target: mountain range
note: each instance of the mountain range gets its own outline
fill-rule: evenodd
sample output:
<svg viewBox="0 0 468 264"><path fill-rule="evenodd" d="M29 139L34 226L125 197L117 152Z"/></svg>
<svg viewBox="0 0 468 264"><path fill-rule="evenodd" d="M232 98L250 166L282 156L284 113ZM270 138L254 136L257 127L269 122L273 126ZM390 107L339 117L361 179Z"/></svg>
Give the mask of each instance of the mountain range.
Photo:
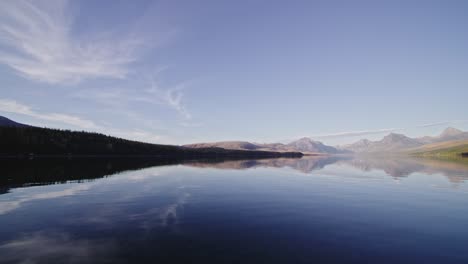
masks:
<svg viewBox="0 0 468 264"><path fill-rule="evenodd" d="M338 148L341 149L348 150L357 153L365 153L388 152L397 152L408 151L414 149L423 149L424 146L437 143L461 141L468 140L468 133L455 128L449 127L444 130L440 135L432 137L431 136L427 136L416 138L411 138L402 134L392 133L386 136L382 140L376 141L371 141L366 139L362 139L352 144L342 146Z"/></svg>
<svg viewBox="0 0 468 264"><path fill-rule="evenodd" d="M326 145L321 142L312 140L312 139L304 137L286 144L280 143L254 143L243 141L227 141L208 143L200 143L194 144L184 145L184 147L193 148L210 148L214 147L221 148L243 150L261 150L265 151L286 152L301 152L307 154L340 154L349 153L349 151L342 149L338 149L334 147Z"/></svg>
<svg viewBox="0 0 468 264"><path fill-rule="evenodd" d="M229 149L244 150L260 150L284 152L289 151L301 152L307 154L338 154L361 153L385 153L406 152L415 149L422 150L424 146L431 146L437 143L451 142L451 145L468 140L468 133L455 128L449 127L444 130L439 136L427 136L416 138L409 137L403 134L393 133L384 136L382 140L374 141L366 139L362 139L352 144L334 147L326 145L319 141L315 141L306 137L296 140L286 144L280 143L255 143L244 141L226 141L207 143L201 143L185 145L183 147L194 148L208 148L213 147Z"/></svg>
<svg viewBox="0 0 468 264"><path fill-rule="evenodd" d="M199 143L180 146L170 146L172 147L186 149L186 150L203 151L214 148L228 150L275 152L283 153L288 152L300 152L306 154L323 155L359 153L384 153L407 152L416 152L421 153L429 150L439 154L438 149L454 148L454 151L462 150L465 154L465 145L468 145L468 133L452 127L448 127L442 133L437 136L428 136L412 138L402 134L394 133L389 134L377 141L373 141L366 139L362 139L352 144L340 146L330 146L306 137L287 143L255 143L244 141L227 141L207 143ZM46 133L38 130L34 127L16 122L0 115L0 127L7 128L27 128L36 129L33 133Z"/></svg>

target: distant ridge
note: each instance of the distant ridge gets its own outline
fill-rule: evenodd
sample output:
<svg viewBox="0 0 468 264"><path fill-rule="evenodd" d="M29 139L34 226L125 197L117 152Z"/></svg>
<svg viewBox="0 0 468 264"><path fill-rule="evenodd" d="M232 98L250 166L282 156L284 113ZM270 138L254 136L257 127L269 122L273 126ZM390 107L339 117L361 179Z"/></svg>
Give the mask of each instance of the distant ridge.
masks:
<svg viewBox="0 0 468 264"><path fill-rule="evenodd" d="M208 157L226 157L233 156L237 158L272 157L299 157L303 154L314 155L325 155L359 153L408 153L415 150L424 152L436 147L451 147L453 143L468 141L468 132L451 127L446 128L438 136L428 136L416 138L412 138L402 134L391 133L377 141L362 139L352 144L335 147L304 137L286 144L282 143L256 143L245 141L226 141L207 143L198 143L181 146L153 144L122 139L95 133L68 131L35 127L16 122L0 115L0 142L3 146L0 150L0 155L22 155L30 153L45 155L146 155L154 156L193 157L199 156ZM468 155L463 148L463 155Z"/></svg>
<svg viewBox="0 0 468 264"><path fill-rule="evenodd" d="M100 156L107 157L142 157L183 160L190 159L250 159L265 158L288 157L301 157L303 153L297 152L287 152L234 150L221 148L199 148L195 149L172 145L153 144L123 139L96 133L74 131L44 128L30 126L18 123L2 116L0 128L0 157L66 156L71 157L77 156L92 157Z"/></svg>
<svg viewBox="0 0 468 264"><path fill-rule="evenodd" d="M28 125L22 124L9 119L3 116L0 116L0 126L7 127L28 127Z"/></svg>
<svg viewBox="0 0 468 264"><path fill-rule="evenodd" d="M205 143L198 143L194 144L184 145L184 147L195 148L206 148L217 147L226 149L247 150L254 150L262 148L260 145L257 145L249 142L243 141L221 141L223 142Z"/></svg>
<svg viewBox="0 0 468 264"><path fill-rule="evenodd" d="M425 145L430 146L431 144L458 141L468 140L468 133L452 127L448 127L442 131L439 135L434 137L428 136L417 138L411 138L402 134L392 133L389 134L379 141L371 141L366 139L362 139L352 144L343 146L340 148L359 153L393 152L402 152L414 149L423 149Z"/></svg>
<svg viewBox="0 0 468 264"><path fill-rule="evenodd" d="M310 138L305 137L298 140L292 142L286 145L287 147L285 148L292 150L304 152L316 153L320 153L335 154L342 152L334 147L326 145L319 141L315 141L310 139Z"/></svg>
<svg viewBox="0 0 468 264"><path fill-rule="evenodd" d="M267 151L290 152L300 152L308 154L332 154L347 153L348 151L338 149L334 147L326 145L321 142L313 140L305 137L300 139L293 141L287 144L279 143L254 143L243 141L227 141L207 143L198 143L194 144L184 145L184 147L193 148L199 148L214 147L227 149L246 150L260 150Z"/></svg>
<svg viewBox="0 0 468 264"><path fill-rule="evenodd" d="M428 136L417 138L419 140L425 144L435 143L440 142L448 141L461 140L468 139L468 133L458 129L452 127L448 127L437 136L434 137Z"/></svg>

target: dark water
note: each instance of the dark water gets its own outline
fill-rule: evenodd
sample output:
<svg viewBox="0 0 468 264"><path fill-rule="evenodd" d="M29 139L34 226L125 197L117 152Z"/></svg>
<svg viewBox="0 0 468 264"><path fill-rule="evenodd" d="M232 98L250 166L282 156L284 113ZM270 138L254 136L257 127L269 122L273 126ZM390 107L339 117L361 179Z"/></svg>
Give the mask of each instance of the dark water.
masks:
<svg viewBox="0 0 468 264"><path fill-rule="evenodd" d="M137 162L100 160L70 161L10 161L2 163L0 193L0 263L468 263L468 166L460 163L409 159L327 158L323 159L305 158L268 160L213 162L195 162L176 165L169 161L163 166L144 161ZM75 179L67 183L66 178Z"/></svg>

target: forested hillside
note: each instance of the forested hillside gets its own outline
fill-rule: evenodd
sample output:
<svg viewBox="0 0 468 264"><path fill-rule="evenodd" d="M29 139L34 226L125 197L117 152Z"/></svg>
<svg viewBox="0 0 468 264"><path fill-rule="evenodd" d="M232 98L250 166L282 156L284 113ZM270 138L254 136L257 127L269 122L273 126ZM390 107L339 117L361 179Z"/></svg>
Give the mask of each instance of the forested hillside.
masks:
<svg viewBox="0 0 468 264"><path fill-rule="evenodd" d="M260 151L227 150L219 148L209 148L193 149L170 145L152 144L122 139L101 134L95 133L72 131L33 127L0 127L0 155L6 156L57 155L69 155L73 156L88 155L99 155L122 156L133 155L186 158L209 157L277 157L284 156L299 157L303 154L295 152L284 153Z"/></svg>

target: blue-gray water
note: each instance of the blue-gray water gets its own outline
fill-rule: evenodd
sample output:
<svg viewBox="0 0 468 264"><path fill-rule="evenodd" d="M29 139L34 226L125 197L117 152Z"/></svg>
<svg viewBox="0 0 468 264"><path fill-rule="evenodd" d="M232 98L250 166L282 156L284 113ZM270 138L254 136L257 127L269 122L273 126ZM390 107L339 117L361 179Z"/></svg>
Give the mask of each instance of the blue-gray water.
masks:
<svg viewBox="0 0 468 264"><path fill-rule="evenodd" d="M3 186L0 190L0 263L468 263L468 166L462 164L429 160L346 158L304 158L211 163L199 162L148 167L142 165L118 168L110 161L74 165L72 160L63 163L37 161L32 165L27 161L2 167ZM67 183L67 175L75 180Z"/></svg>

